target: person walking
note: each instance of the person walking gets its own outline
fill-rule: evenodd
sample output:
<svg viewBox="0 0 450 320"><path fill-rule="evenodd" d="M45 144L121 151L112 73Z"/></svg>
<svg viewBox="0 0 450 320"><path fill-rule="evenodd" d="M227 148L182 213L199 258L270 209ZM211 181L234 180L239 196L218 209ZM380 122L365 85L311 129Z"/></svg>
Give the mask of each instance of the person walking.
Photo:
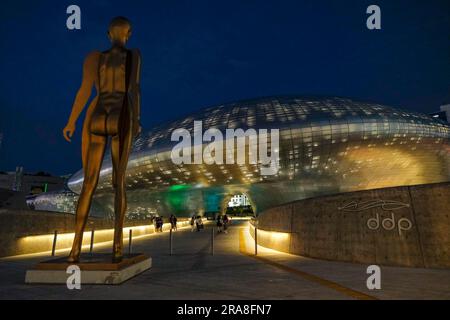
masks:
<svg viewBox="0 0 450 320"><path fill-rule="evenodd" d="M220 215L217 216L216 224L218 233L221 233L222 232L223 224L222 216Z"/></svg>
<svg viewBox="0 0 450 320"><path fill-rule="evenodd" d="M158 232L158 217L160 217L156 215L152 217L152 219L154 227L155 233Z"/></svg>
<svg viewBox="0 0 450 320"><path fill-rule="evenodd" d="M192 233L195 229L196 225L196 219L194 214L191 218L190 224L191 226L191 231Z"/></svg>
<svg viewBox="0 0 450 320"><path fill-rule="evenodd" d="M196 222L197 232L198 232L202 229L204 228L203 222L201 217L202 216L198 215L195 221Z"/></svg>
<svg viewBox="0 0 450 320"><path fill-rule="evenodd" d="M162 231L163 223L163 218L164 217L161 216L157 217L157 228L158 232L162 232L163 230Z"/></svg>
<svg viewBox="0 0 450 320"><path fill-rule="evenodd" d="M171 225L171 230L177 230L177 219L175 215L171 214L170 219L169 217L169 221Z"/></svg>
<svg viewBox="0 0 450 320"><path fill-rule="evenodd" d="M223 227L224 233L227 233L228 225L230 221L227 215L225 214L223 217Z"/></svg>

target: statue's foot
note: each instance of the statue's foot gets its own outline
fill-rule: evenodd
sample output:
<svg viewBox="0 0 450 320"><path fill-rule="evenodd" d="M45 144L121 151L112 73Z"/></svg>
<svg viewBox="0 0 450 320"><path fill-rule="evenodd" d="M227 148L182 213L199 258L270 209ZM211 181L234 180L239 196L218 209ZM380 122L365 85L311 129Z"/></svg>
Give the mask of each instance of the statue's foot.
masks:
<svg viewBox="0 0 450 320"><path fill-rule="evenodd" d="M67 259L67 262L71 263L75 263L79 262L79 256L76 256L71 254Z"/></svg>
<svg viewBox="0 0 450 320"><path fill-rule="evenodd" d="M112 260L113 263L120 263L123 259L123 258L122 254L114 254Z"/></svg>
<svg viewBox="0 0 450 320"><path fill-rule="evenodd" d="M74 249L72 249L70 253L68 259L67 257L67 262L72 263L74 263L79 262L80 253L82 253L78 250Z"/></svg>
<svg viewBox="0 0 450 320"><path fill-rule="evenodd" d="M121 242L119 241L115 241L115 242L113 245L113 262L121 262L123 258L123 249L122 251L123 246Z"/></svg>

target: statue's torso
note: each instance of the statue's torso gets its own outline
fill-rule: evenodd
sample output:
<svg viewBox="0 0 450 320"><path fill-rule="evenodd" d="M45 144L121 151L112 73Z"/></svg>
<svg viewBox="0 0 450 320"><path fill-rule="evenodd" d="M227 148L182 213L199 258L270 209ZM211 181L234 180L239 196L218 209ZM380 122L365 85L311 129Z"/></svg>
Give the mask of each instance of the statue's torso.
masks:
<svg viewBox="0 0 450 320"><path fill-rule="evenodd" d="M99 101L102 106L110 107L122 105L124 95L126 91L126 72L127 50L123 48L113 48L100 54L98 69L99 79Z"/></svg>
<svg viewBox="0 0 450 320"><path fill-rule="evenodd" d="M106 135L113 136L119 133L123 122L122 115L127 101L126 97L127 85L127 50L123 48L113 48L100 54L98 62L98 99L89 121L89 132L98 135Z"/></svg>

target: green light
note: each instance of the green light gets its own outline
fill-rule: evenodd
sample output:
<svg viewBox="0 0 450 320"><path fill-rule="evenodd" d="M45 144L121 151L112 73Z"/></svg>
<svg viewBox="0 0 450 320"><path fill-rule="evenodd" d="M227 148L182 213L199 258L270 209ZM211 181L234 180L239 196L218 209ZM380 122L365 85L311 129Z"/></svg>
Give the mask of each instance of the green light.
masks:
<svg viewBox="0 0 450 320"><path fill-rule="evenodd" d="M174 185L169 187L169 191L179 191L184 190L190 188L190 185Z"/></svg>
<svg viewBox="0 0 450 320"><path fill-rule="evenodd" d="M168 191L166 194L166 198L171 208L177 212L183 209L183 206L187 198L188 193L187 195L186 191L188 191L191 187L190 185L186 184L180 185L182 184L178 185L169 186Z"/></svg>
<svg viewBox="0 0 450 320"><path fill-rule="evenodd" d="M48 190L48 183L45 183L44 186L44 192L47 192Z"/></svg>

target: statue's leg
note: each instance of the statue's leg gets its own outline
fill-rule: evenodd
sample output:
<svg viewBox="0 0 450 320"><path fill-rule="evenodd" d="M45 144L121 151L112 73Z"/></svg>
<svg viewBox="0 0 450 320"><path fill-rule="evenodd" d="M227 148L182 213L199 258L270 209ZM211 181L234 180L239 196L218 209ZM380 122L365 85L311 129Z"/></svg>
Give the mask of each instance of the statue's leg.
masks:
<svg viewBox="0 0 450 320"><path fill-rule="evenodd" d="M123 253L123 227L127 204L125 184L125 170L121 170L119 167L119 150L120 144L119 135L112 136L111 148L112 160L115 173L115 218L114 238L113 249L113 258L116 260L121 260Z"/></svg>
<svg viewBox="0 0 450 320"><path fill-rule="evenodd" d="M91 134L90 144L89 144L86 167L86 175L84 178L83 185L78 202L76 212L76 217L75 236L71 252L68 259L69 262L75 262L79 260L79 256L81 252L82 241L83 239L83 234L88 217L93 195L97 185L100 171L105 149L107 139L106 136L97 135Z"/></svg>

